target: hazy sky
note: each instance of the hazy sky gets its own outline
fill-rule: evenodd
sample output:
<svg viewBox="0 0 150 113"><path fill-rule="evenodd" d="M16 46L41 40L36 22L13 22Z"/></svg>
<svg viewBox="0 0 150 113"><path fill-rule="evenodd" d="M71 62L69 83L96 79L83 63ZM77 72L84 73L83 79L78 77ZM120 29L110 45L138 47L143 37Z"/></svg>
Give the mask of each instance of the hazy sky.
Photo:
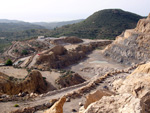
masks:
<svg viewBox="0 0 150 113"><path fill-rule="evenodd" d="M11 19L22 20L30 22L47 21L47 22L56 21L65 21L69 20L82 19L86 18L95 12L103 9L116 8L122 9L128 11L139 14L139 15L146 16L150 13L150 0L0 0L0 19Z"/></svg>

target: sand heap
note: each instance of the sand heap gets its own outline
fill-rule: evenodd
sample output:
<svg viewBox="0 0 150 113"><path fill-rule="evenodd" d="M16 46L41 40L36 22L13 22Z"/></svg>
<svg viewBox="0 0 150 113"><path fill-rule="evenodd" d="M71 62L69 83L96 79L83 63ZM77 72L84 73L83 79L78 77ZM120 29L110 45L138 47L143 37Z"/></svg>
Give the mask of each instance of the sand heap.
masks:
<svg viewBox="0 0 150 113"><path fill-rule="evenodd" d="M64 37L55 39L50 41L50 43L57 45L60 44L64 44L68 43L72 44L81 43L83 42L83 40L75 36L72 36L68 37Z"/></svg>
<svg viewBox="0 0 150 113"><path fill-rule="evenodd" d="M142 62L140 61L145 61L149 60L150 56L150 37L150 15L145 19L143 19L139 20L139 21L136 28L135 29L131 29L127 30L124 32L119 36L116 39L113 43L104 50L104 55L111 58L116 61L119 62L126 64L135 63Z"/></svg>

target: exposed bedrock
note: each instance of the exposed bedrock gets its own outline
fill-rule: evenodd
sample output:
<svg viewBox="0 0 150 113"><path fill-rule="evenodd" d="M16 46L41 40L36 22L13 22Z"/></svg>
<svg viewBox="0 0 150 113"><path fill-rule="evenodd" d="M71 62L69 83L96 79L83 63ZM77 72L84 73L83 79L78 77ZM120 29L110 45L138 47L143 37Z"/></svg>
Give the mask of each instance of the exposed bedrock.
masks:
<svg viewBox="0 0 150 113"><path fill-rule="evenodd" d="M126 64L137 63L142 61L146 61L149 60L150 56L150 37L150 15L146 18L148 19L143 19L139 20L139 21L136 28L134 29L127 30L119 36L116 39L112 44L106 47L104 51L104 55L118 62L120 62Z"/></svg>
<svg viewBox="0 0 150 113"><path fill-rule="evenodd" d="M33 92L40 93L44 93L46 91L47 87L45 82L43 78L42 77L41 73L38 71L32 71L28 76L27 74L26 78L19 80L15 78L5 75L2 73L0 73L0 93L5 94L11 95L18 94L24 92L32 93Z"/></svg>

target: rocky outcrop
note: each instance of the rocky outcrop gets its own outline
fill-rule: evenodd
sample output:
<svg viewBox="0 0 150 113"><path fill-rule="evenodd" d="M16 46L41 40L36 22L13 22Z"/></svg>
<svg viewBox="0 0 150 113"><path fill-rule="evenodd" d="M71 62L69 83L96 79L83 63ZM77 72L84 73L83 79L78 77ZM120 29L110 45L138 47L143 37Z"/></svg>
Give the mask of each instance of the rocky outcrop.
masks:
<svg viewBox="0 0 150 113"><path fill-rule="evenodd" d="M66 97L63 97L59 99L50 109L45 111L44 113L63 113L63 106L66 101Z"/></svg>
<svg viewBox="0 0 150 113"><path fill-rule="evenodd" d="M109 44L113 41L110 41L106 40L108 41L90 42L92 43L78 45L75 49L67 50L62 46L58 45L52 48L41 54L37 60L36 59L36 63L35 66L32 67L44 70L49 70L50 68L57 69L63 68L67 66L71 65L78 62L80 60L86 57L86 54L90 52L96 48L97 47L104 46ZM58 48L59 52L56 52L57 49L55 48Z"/></svg>
<svg viewBox="0 0 150 113"><path fill-rule="evenodd" d="M60 44L66 44L67 43L74 44L83 42L83 40L75 36L71 36L69 37L64 37L55 39L50 41L50 43L57 45Z"/></svg>
<svg viewBox="0 0 150 113"><path fill-rule="evenodd" d="M104 51L104 55L118 62L124 63L125 64L138 63L142 61L146 61L149 60L150 56L150 37L150 19L148 15L147 19L143 19L139 20L139 21L136 28L134 29L127 30L119 36L116 39L112 44L106 47Z"/></svg>
<svg viewBox="0 0 150 113"><path fill-rule="evenodd" d="M84 106L85 110L91 103L98 101L99 100L104 96L110 96L114 93L112 93L108 91L100 90L98 90L92 93L87 96L86 95L86 100Z"/></svg>
<svg viewBox="0 0 150 113"><path fill-rule="evenodd" d="M56 55L63 55L67 53L67 50L61 45L58 45L54 46L54 47L49 49L48 51L44 52L44 54L48 54L48 53L52 52Z"/></svg>
<svg viewBox="0 0 150 113"><path fill-rule="evenodd" d="M121 95L110 96L106 96L102 97L102 99L96 102L89 105L87 109L83 112L81 113L142 113L142 107L140 103L140 99L139 99L135 97L130 94L119 94Z"/></svg>
<svg viewBox="0 0 150 113"><path fill-rule="evenodd" d="M150 111L150 83L150 63L146 63L148 64L139 65L132 73L133 74L128 75L126 79L125 80L121 79L118 80L113 83L113 88L116 90L113 90L117 93L111 96L105 96L105 95L99 100L93 103L91 103L85 110L83 107L81 108L79 113L110 113L108 112L115 113L149 113ZM95 97L92 95L90 95L94 97L91 98L94 98Z"/></svg>
<svg viewBox="0 0 150 113"><path fill-rule="evenodd" d="M56 84L58 84L60 88L69 87L73 85L79 84L85 82L85 78L84 80L78 73L71 72L67 72L65 73L57 79L55 80Z"/></svg>
<svg viewBox="0 0 150 113"><path fill-rule="evenodd" d="M32 93L33 92L42 93L46 91L47 87L45 82L42 77L41 73L38 71L33 71L27 76L26 77L26 78L20 80L16 78L5 75L4 76L1 72L0 75L0 92L3 94L7 94L11 95L18 94L24 92Z"/></svg>
<svg viewBox="0 0 150 113"><path fill-rule="evenodd" d="M145 64L138 67L131 75L127 76L127 78L126 79L116 83L116 82L113 83L114 87L116 90L117 91L120 93L130 93L136 97L141 98L145 96L146 95L148 94L146 93L150 93L150 63L146 64ZM118 87L119 86L121 87Z"/></svg>
<svg viewBox="0 0 150 113"><path fill-rule="evenodd" d="M113 83L115 90L119 93L129 93L138 98L139 98L142 105L142 107L143 113L149 113L150 111L150 63L149 63L142 65L137 68L131 75L127 76L128 77L124 80L120 80L120 82L115 82Z"/></svg>
<svg viewBox="0 0 150 113"><path fill-rule="evenodd" d="M148 19L140 19L138 23L136 28L134 29L138 32L146 33L150 33L150 13L148 17L146 18Z"/></svg>

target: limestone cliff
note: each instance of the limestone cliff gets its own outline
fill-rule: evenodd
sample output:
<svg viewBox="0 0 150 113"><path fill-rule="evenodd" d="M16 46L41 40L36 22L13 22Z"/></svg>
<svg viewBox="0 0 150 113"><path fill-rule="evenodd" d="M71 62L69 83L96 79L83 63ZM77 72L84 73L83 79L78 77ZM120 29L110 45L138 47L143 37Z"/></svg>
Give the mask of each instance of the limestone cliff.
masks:
<svg viewBox="0 0 150 113"><path fill-rule="evenodd" d="M120 62L126 64L137 63L142 61L146 61L149 60L150 56L150 37L150 15L145 19L141 19L137 24L136 28L134 29L127 30L124 32L119 36L116 39L112 44L106 47L104 51L104 55L118 62Z"/></svg>
<svg viewBox="0 0 150 113"><path fill-rule="evenodd" d="M140 99L136 98L129 94L119 94L121 95L109 96L105 96L100 100L96 102L89 105L88 108L82 113L142 113L142 109L140 108L142 108L140 104Z"/></svg>
<svg viewBox="0 0 150 113"><path fill-rule="evenodd" d="M34 92L38 93L42 93L46 91L47 87L44 80L43 79L41 73L37 71L33 71L24 79L19 80L13 77L8 76L3 74L4 73L0 73L0 93L5 94L13 95L15 94L19 94L21 92L26 92L30 93Z"/></svg>

